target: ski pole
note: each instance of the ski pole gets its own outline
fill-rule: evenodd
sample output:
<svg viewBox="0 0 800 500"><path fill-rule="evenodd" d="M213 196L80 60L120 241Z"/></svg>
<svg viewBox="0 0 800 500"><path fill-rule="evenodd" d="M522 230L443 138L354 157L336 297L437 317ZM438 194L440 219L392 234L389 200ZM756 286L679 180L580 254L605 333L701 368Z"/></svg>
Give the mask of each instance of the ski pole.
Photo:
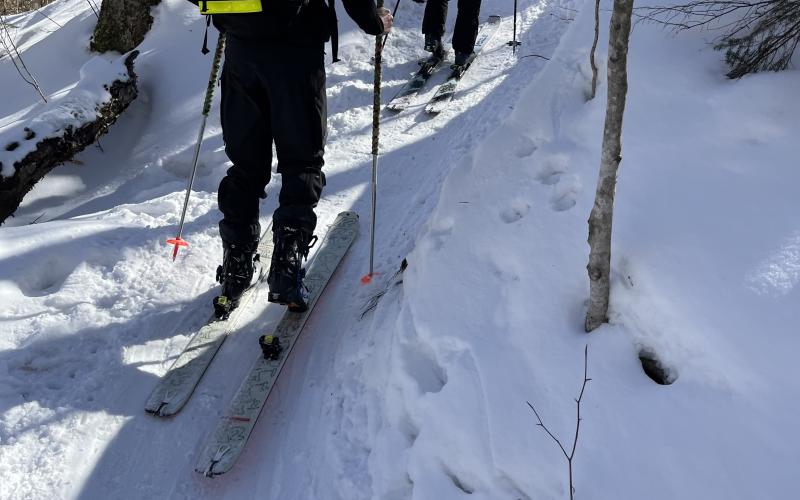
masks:
<svg viewBox="0 0 800 500"><path fill-rule="evenodd" d="M392 18L396 17L400 4L401 0L397 0L395 7L392 13ZM383 40L381 46L381 53L385 46L389 33L386 33L383 38Z"/></svg>
<svg viewBox="0 0 800 500"><path fill-rule="evenodd" d="M518 0L514 0L514 4L513 27L513 40L508 42L508 45L512 46L512 53L515 54L517 45L518 46L522 44L516 40L517 26L517 6Z"/></svg>
<svg viewBox="0 0 800 500"><path fill-rule="evenodd" d="M379 142L380 95L381 85L382 45L382 35L377 35L375 43L375 53L374 58L375 64L373 98L372 148L372 192L371 207L372 205L371 217L369 273L360 280L365 284L370 282L374 274L374 255L377 199L377 173ZM377 5L378 9L383 8L383 0L378 0Z"/></svg>
<svg viewBox="0 0 800 500"><path fill-rule="evenodd" d="M206 123L211 107L214 87L216 83L224 47L225 39L225 33L220 33L218 39L206 92L202 115L203 115L195 147L193 159L193 167L189 179L177 234L175 238L167 239L167 244L174 245L172 256L174 261L181 246L188 247L189 243L182 239L182 233L189 200L198 164L198 160L204 133Z"/></svg>

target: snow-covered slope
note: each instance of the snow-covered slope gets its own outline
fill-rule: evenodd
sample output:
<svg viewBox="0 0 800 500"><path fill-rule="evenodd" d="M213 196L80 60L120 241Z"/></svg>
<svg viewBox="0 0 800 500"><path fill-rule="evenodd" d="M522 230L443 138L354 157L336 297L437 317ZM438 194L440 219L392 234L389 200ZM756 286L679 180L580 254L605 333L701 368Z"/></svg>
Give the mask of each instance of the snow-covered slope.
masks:
<svg viewBox="0 0 800 500"><path fill-rule="evenodd" d="M800 439L789 418L798 411L791 357L800 345L792 329L797 322L800 231L794 216L800 206L791 191L797 180L800 75L795 71L727 81L718 56L695 33L672 38L655 26L637 25L630 53L630 85L615 222L613 322L587 337L581 330L587 288L585 239L599 159L605 92L602 82L595 101L584 103L593 20L592 3L557 0L520 3L520 48L516 58L510 54L512 2L484 1L481 15L503 15L502 31L469 73L452 110L432 119L420 112L432 86L413 109L382 117L376 284L361 286L368 258L372 41L342 18L341 63L329 67L328 185L319 209L321 231L345 208L361 212L362 232L307 325L236 469L212 481L192 472L196 454L250 365L256 338L274 325L282 311L262 303L248 312L241 330L227 340L188 406L172 420L157 420L143 412L145 398L208 312L219 249L215 189L227 166L216 111L209 123L184 235L193 245L172 264L164 241L176 231L210 60L199 53L203 24L187 1L166 0L154 10L156 22L137 59L140 95L100 144L47 176L0 231L0 498L195 498L344 499L567 498L566 462L525 403L531 401L561 442L571 442L585 346L589 343L589 381L575 463L577 497L606 499L675 498L791 498ZM90 54L85 50L94 19L83 0L63 0L43 8L63 29L34 13L13 17L26 61L50 94L72 88ZM384 101L399 89L421 55L421 4L402 4L385 52ZM0 128L13 124L37 99L5 58L0 61L0 83L15 99L0 103ZM654 348L680 375L673 386L659 387L643 375L635 354L639 345ZM278 176L261 208L266 221L277 203ZM360 317L371 296L386 289L376 308ZM410 265L397 285L392 275L406 256Z"/></svg>

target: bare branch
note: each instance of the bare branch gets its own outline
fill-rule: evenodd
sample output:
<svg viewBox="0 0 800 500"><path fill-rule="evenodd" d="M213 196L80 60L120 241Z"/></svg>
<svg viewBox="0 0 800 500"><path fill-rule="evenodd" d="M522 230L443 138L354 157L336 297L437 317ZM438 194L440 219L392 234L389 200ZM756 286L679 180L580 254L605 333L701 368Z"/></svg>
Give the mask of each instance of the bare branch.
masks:
<svg viewBox="0 0 800 500"><path fill-rule="evenodd" d="M713 43L716 50L724 50L726 63L732 68L727 77L738 78L746 74L761 71L778 71L786 69L790 64L794 53L800 43L800 2L793 0L701 0L673 6L642 7L636 10L645 14L639 16L640 21L657 22L677 32L692 29L698 29L723 32Z"/></svg>
<svg viewBox="0 0 800 500"><path fill-rule="evenodd" d="M519 59L530 57L535 57L540 58L546 60L550 60L550 58L537 54L527 54L529 55L521 56Z"/></svg>
<svg viewBox="0 0 800 500"><path fill-rule="evenodd" d="M87 0L87 2L90 6L90 7L97 18L99 19L99 10L93 2L92 0Z"/></svg>
<svg viewBox="0 0 800 500"><path fill-rule="evenodd" d="M581 403L587 384L591 380L588 376L588 345L586 345L584 352L584 377L580 393L576 400L577 408L577 415L575 432L571 452L568 454L560 441L544 424L541 417L535 407L530 402L525 401L534 413L539 423L537 425L541 427L560 448L568 464L570 493L570 499L573 500L575 489L573 485L573 461L575 454L579 435L581 418L580 407Z"/></svg>
<svg viewBox="0 0 800 500"><path fill-rule="evenodd" d="M599 35L599 22L600 0L595 0L595 27L593 43L590 52L590 63L592 71L592 78L590 95L589 100L595 99L598 76L598 68L596 64L595 57L596 48L598 43Z"/></svg>
<svg viewBox="0 0 800 500"><path fill-rule="evenodd" d="M53 23L60 28L64 27L47 15L43 13L40 9L36 8L35 11L37 13L44 17Z"/></svg>
<svg viewBox="0 0 800 500"><path fill-rule="evenodd" d="M588 345L586 345L584 355L584 381L579 396L576 401L577 405L577 414L576 429L572 449L569 457L570 461L574 457L578 439L581 419L580 412L580 406L585 390L587 384L591 379L587 377L588 367Z"/></svg>
<svg viewBox="0 0 800 500"><path fill-rule="evenodd" d="M526 401L528 405L533 411L539 421L538 425L544 429L544 430L558 445L565 457L569 460L570 458L565 449L557 437L554 436L550 430L546 427L536 409L531 403Z"/></svg>
<svg viewBox="0 0 800 500"><path fill-rule="evenodd" d="M25 82L34 87L46 104L47 100L38 82L32 73L28 69L20 55L9 29L9 25L5 23L0 23L0 43L7 53L18 72Z"/></svg>

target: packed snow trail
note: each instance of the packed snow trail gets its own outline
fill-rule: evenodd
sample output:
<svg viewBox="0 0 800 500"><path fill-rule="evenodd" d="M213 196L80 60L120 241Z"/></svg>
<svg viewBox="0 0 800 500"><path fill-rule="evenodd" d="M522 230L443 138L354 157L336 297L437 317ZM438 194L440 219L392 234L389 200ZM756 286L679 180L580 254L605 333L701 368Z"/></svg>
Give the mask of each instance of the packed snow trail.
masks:
<svg viewBox="0 0 800 500"><path fill-rule="evenodd" d="M242 318L242 328L226 341L188 404L175 419L156 419L141 411L147 396L209 312L220 257L215 190L227 166L218 123L210 119L184 235L193 245L174 265L163 240L175 235L210 59L199 54L203 28L195 8L182 0L166 0L154 9L156 22L138 61L141 95L100 144L47 176L0 235L0 499L192 498L349 500L566 498L566 464L524 403L529 399L562 439L574 429L574 398L581 383L583 346L589 342L589 377L576 464L576 488L581 498L676 499L794 498L794 464L800 462L800 438L792 420L799 410L793 373L800 273L797 183L800 73L793 71L726 81L719 54L705 49L702 32L669 39L658 27L637 25L630 53L630 89L615 224L613 323L588 337L580 330L586 287L586 222L598 166L605 91L603 73L597 99L585 103L594 8L591 2L521 2L518 57L510 56L512 2L485 0L481 16L502 15L501 31L467 75L451 108L434 119L424 115L424 104L447 75L437 74L415 105L396 115L383 114L376 263L381 276L371 288L357 282L367 269L368 237L355 242L310 318L234 471L211 481L192 471L200 448L258 354L257 337L273 329L283 310L263 303ZM318 210L322 229L343 209L361 213L361 235L368 235L372 42L342 16L342 62L329 67L328 184ZM62 0L41 10L66 27L57 31L40 15L11 16L33 71L53 90L70 88L90 55L74 39L87 40L94 20L84 0ZM403 85L423 54L419 28L423 6L404 3L386 47L384 72L386 100ZM0 82L16 99L0 101L0 127L9 126L37 97L1 59ZM654 346L681 374L674 386L659 388L643 375L635 356L638 345ZM279 177L262 206L265 225L275 206ZM369 298L386 290L376 308L360 319ZM405 256L410 267L390 281ZM609 25L606 1L600 23Z"/></svg>

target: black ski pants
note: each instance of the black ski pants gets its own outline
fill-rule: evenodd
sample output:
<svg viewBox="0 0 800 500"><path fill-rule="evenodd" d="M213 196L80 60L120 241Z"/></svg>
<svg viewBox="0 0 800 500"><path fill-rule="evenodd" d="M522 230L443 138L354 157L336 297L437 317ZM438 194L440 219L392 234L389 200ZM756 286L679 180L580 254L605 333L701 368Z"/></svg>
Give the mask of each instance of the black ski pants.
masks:
<svg viewBox="0 0 800 500"><path fill-rule="evenodd" d="M265 188L270 179L273 141L278 159L277 171L283 177L278 206L273 216L273 228L284 226L302 227L312 232L316 225L316 216L313 210L320 198L326 179L322 170L326 129L326 111L324 45L310 47L277 45L266 42L243 40L228 36L221 82L221 120L226 153L233 164L219 185L218 204L223 217L219 225L223 243L248 247L256 242L260 233L258 220L260 199L265 198Z"/></svg>
<svg viewBox="0 0 800 500"><path fill-rule="evenodd" d="M458 52L473 53L479 27L479 17L481 0L458 0L458 11L452 41L453 49ZM443 36L445 31L445 25L448 9L448 0L427 0L423 19L422 32L427 35Z"/></svg>

